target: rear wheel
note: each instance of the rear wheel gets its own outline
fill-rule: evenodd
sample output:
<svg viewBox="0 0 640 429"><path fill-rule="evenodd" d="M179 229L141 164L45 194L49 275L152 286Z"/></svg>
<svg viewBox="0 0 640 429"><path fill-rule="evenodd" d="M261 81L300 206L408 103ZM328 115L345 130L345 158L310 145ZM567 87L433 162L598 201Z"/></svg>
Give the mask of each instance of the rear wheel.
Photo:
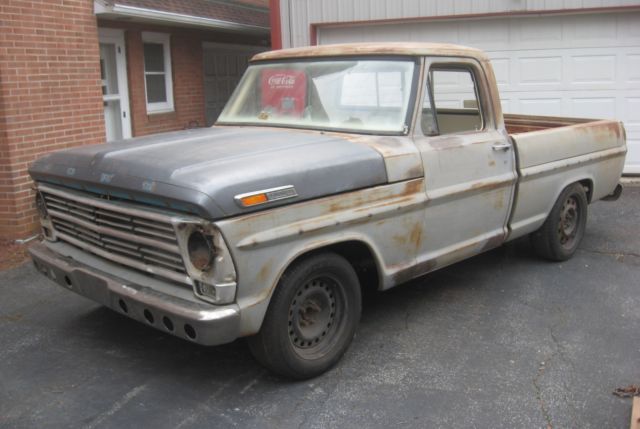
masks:
<svg viewBox="0 0 640 429"><path fill-rule="evenodd" d="M531 240L535 251L540 256L553 261L563 261L571 258L576 251L584 235L586 225L588 205L586 194L582 185L576 183L565 188L554 205L547 219L540 229L531 235Z"/></svg>
<svg viewBox="0 0 640 429"><path fill-rule="evenodd" d="M320 253L304 259L296 263L284 274L277 287L272 298L260 332L256 335L248 339L249 347L258 361L275 373L294 379L304 379L316 376L331 368L342 356L352 341L361 313L361 294L358 278L352 266L342 257L333 253Z"/></svg>

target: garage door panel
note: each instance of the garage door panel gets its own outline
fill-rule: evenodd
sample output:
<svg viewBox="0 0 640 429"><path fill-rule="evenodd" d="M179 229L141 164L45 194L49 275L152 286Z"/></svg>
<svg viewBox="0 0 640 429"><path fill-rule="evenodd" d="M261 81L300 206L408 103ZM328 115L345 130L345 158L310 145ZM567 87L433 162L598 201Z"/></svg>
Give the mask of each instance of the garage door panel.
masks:
<svg viewBox="0 0 640 429"><path fill-rule="evenodd" d="M636 85L640 84L640 53L633 53L631 54L627 54L624 59L625 64L624 71L624 79L625 83L632 85Z"/></svg>
<svg viewBox="0 0 640 429"><path fill-rule="evenodd" d="M523 98L517 100L516 106L519 113L531 115L548 115L561 116L563 111L561 98Z"/></svg>
<svg viewBox="0 0 640 429"><path fill-rule="evenodd" d="M517 59L517 63L519 74L519 84L528 86L535 85L549 87L549 85L561 85L563 80L563 61L562 56L532 56L528 57L521 57Z"/></svg>
<svg viewBox="0 0 640 429"><path fill-rule="evenodd" d="M596 97L592 98L571 98L571 116L586 118L593 118L612 119L616 118L616 102L615 97Z"/></svg>
<svg viewBox="0 0 640 429"><path fill-rule="evenodd" d="M512 33L512 42L519 43L526 43L538 45L541 43L545 43L562 41L563 37L563 17L552 17L543 21L535 18L529 18L521 19L515 27Z"/></svg>
<svg viewBox="0 0 640 429"><path fill-rule="evenodd" d="M587 42L591 45L595 44L608 44L614 41L617 37L617 21L615 15L591 15L571 17L566 18L564 23L565 39L568 40Z"/></svg>
<svg viewBox="0 0 640 429"><path fill-rule="evenodd" d="M492 58L491 62L493 66L494 72L496 77L496 81L500 88L508 86L510 81L510 58L499 58Z"/></svg>
<svg viewBox="0 0 640 429"><path fill-rule="evenodd" d="M486 22L480 22L475 25L466 27L467 31L466 35L462 35L461 40L466 40L473 41L476 43L495 43L500 44L509 38L509 26L495 26L491 20Z"/></svg>
<svg viewBox="0 0 640 429"><path fill-rule="evenodd" d="M513 113L568 116L594 118L614 118L624 121L628 139L629 149L625 171L640 173L640 12L626 13L563 15L541 17L497 18L474 20L467 19L421 23L417 22L366 26L321 28L319 32L319 43L341 43L353 41L423 41L456 43L477 47L486 51L493 63L504 112Z"/></svg>
<svg viewBox="0 0 640 429"><path fill-rule="evenodd" d="M588 55L574 55L570 57L570 63L567 68L569 73L569 81L576 84L605 85L614 85L616 80L616 55L593 54Z"/></svg>

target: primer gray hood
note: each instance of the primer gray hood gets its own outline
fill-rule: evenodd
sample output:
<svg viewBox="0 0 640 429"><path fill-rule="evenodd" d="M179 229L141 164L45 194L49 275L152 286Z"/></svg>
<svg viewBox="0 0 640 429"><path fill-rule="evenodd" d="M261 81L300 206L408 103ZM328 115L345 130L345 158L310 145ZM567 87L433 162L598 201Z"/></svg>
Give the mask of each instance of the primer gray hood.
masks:
<svg viewBox="0 0 640 429"><path fill-rule="evenodd" d="M121 142L81 147L53 153L37 160L28 171L37 180L138 201L196 214L214 219L251 211L236 204L234 195L293 184L299 197L257 207L252 210L257 210L386 183L387 179L384 160L376 150L351 141L317 132L245 127L213 127L204 129L181 131L126 140Z"/></svg>

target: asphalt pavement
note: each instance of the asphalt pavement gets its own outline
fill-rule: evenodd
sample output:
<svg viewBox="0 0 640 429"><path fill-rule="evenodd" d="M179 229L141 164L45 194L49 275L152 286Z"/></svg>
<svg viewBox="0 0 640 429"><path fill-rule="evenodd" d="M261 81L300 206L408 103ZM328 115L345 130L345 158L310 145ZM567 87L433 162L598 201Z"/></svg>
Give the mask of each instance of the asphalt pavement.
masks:
<svg viewBox="0 0 640 429"><path fill-rule="evenodd" d="M38 274L31 264L0 273L0 428L216 428L220 427L290 428L628 428L632 401L611 395L615 388L640 382L640 187L629 187L618 202L592 204L585 239L575 257L564 263L549 263L534 257L527 240L520 240L365 300L359 333L342 361L327 374L306 382L290 382L271 375L253 360L243 340L208 349L161 333L60 288Z"/></svg>

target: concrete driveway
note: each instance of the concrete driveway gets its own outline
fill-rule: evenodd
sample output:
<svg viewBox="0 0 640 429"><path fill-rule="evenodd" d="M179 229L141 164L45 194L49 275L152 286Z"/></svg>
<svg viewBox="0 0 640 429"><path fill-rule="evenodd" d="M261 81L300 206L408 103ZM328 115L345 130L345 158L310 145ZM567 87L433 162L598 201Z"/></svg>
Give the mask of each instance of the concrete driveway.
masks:
<svg viewBox="0 0 640 429"><path fill-rule="evenodd" d="M272 376L255 363L242 340L222 347L204 348L170 337L76 296L38 275L30 264L0 274L0 428L113 427L185 428L208 427L245 427L366 428L371 427L516 428L623 428L629 425L631 401L611 395L614 388L640 382L640 188L627 188L619 202L593 204L586 238L574 259L557 265L536 259L524 239L366 300L358 336L339 365L324 376L305 382L288 382Z"/></svg>

